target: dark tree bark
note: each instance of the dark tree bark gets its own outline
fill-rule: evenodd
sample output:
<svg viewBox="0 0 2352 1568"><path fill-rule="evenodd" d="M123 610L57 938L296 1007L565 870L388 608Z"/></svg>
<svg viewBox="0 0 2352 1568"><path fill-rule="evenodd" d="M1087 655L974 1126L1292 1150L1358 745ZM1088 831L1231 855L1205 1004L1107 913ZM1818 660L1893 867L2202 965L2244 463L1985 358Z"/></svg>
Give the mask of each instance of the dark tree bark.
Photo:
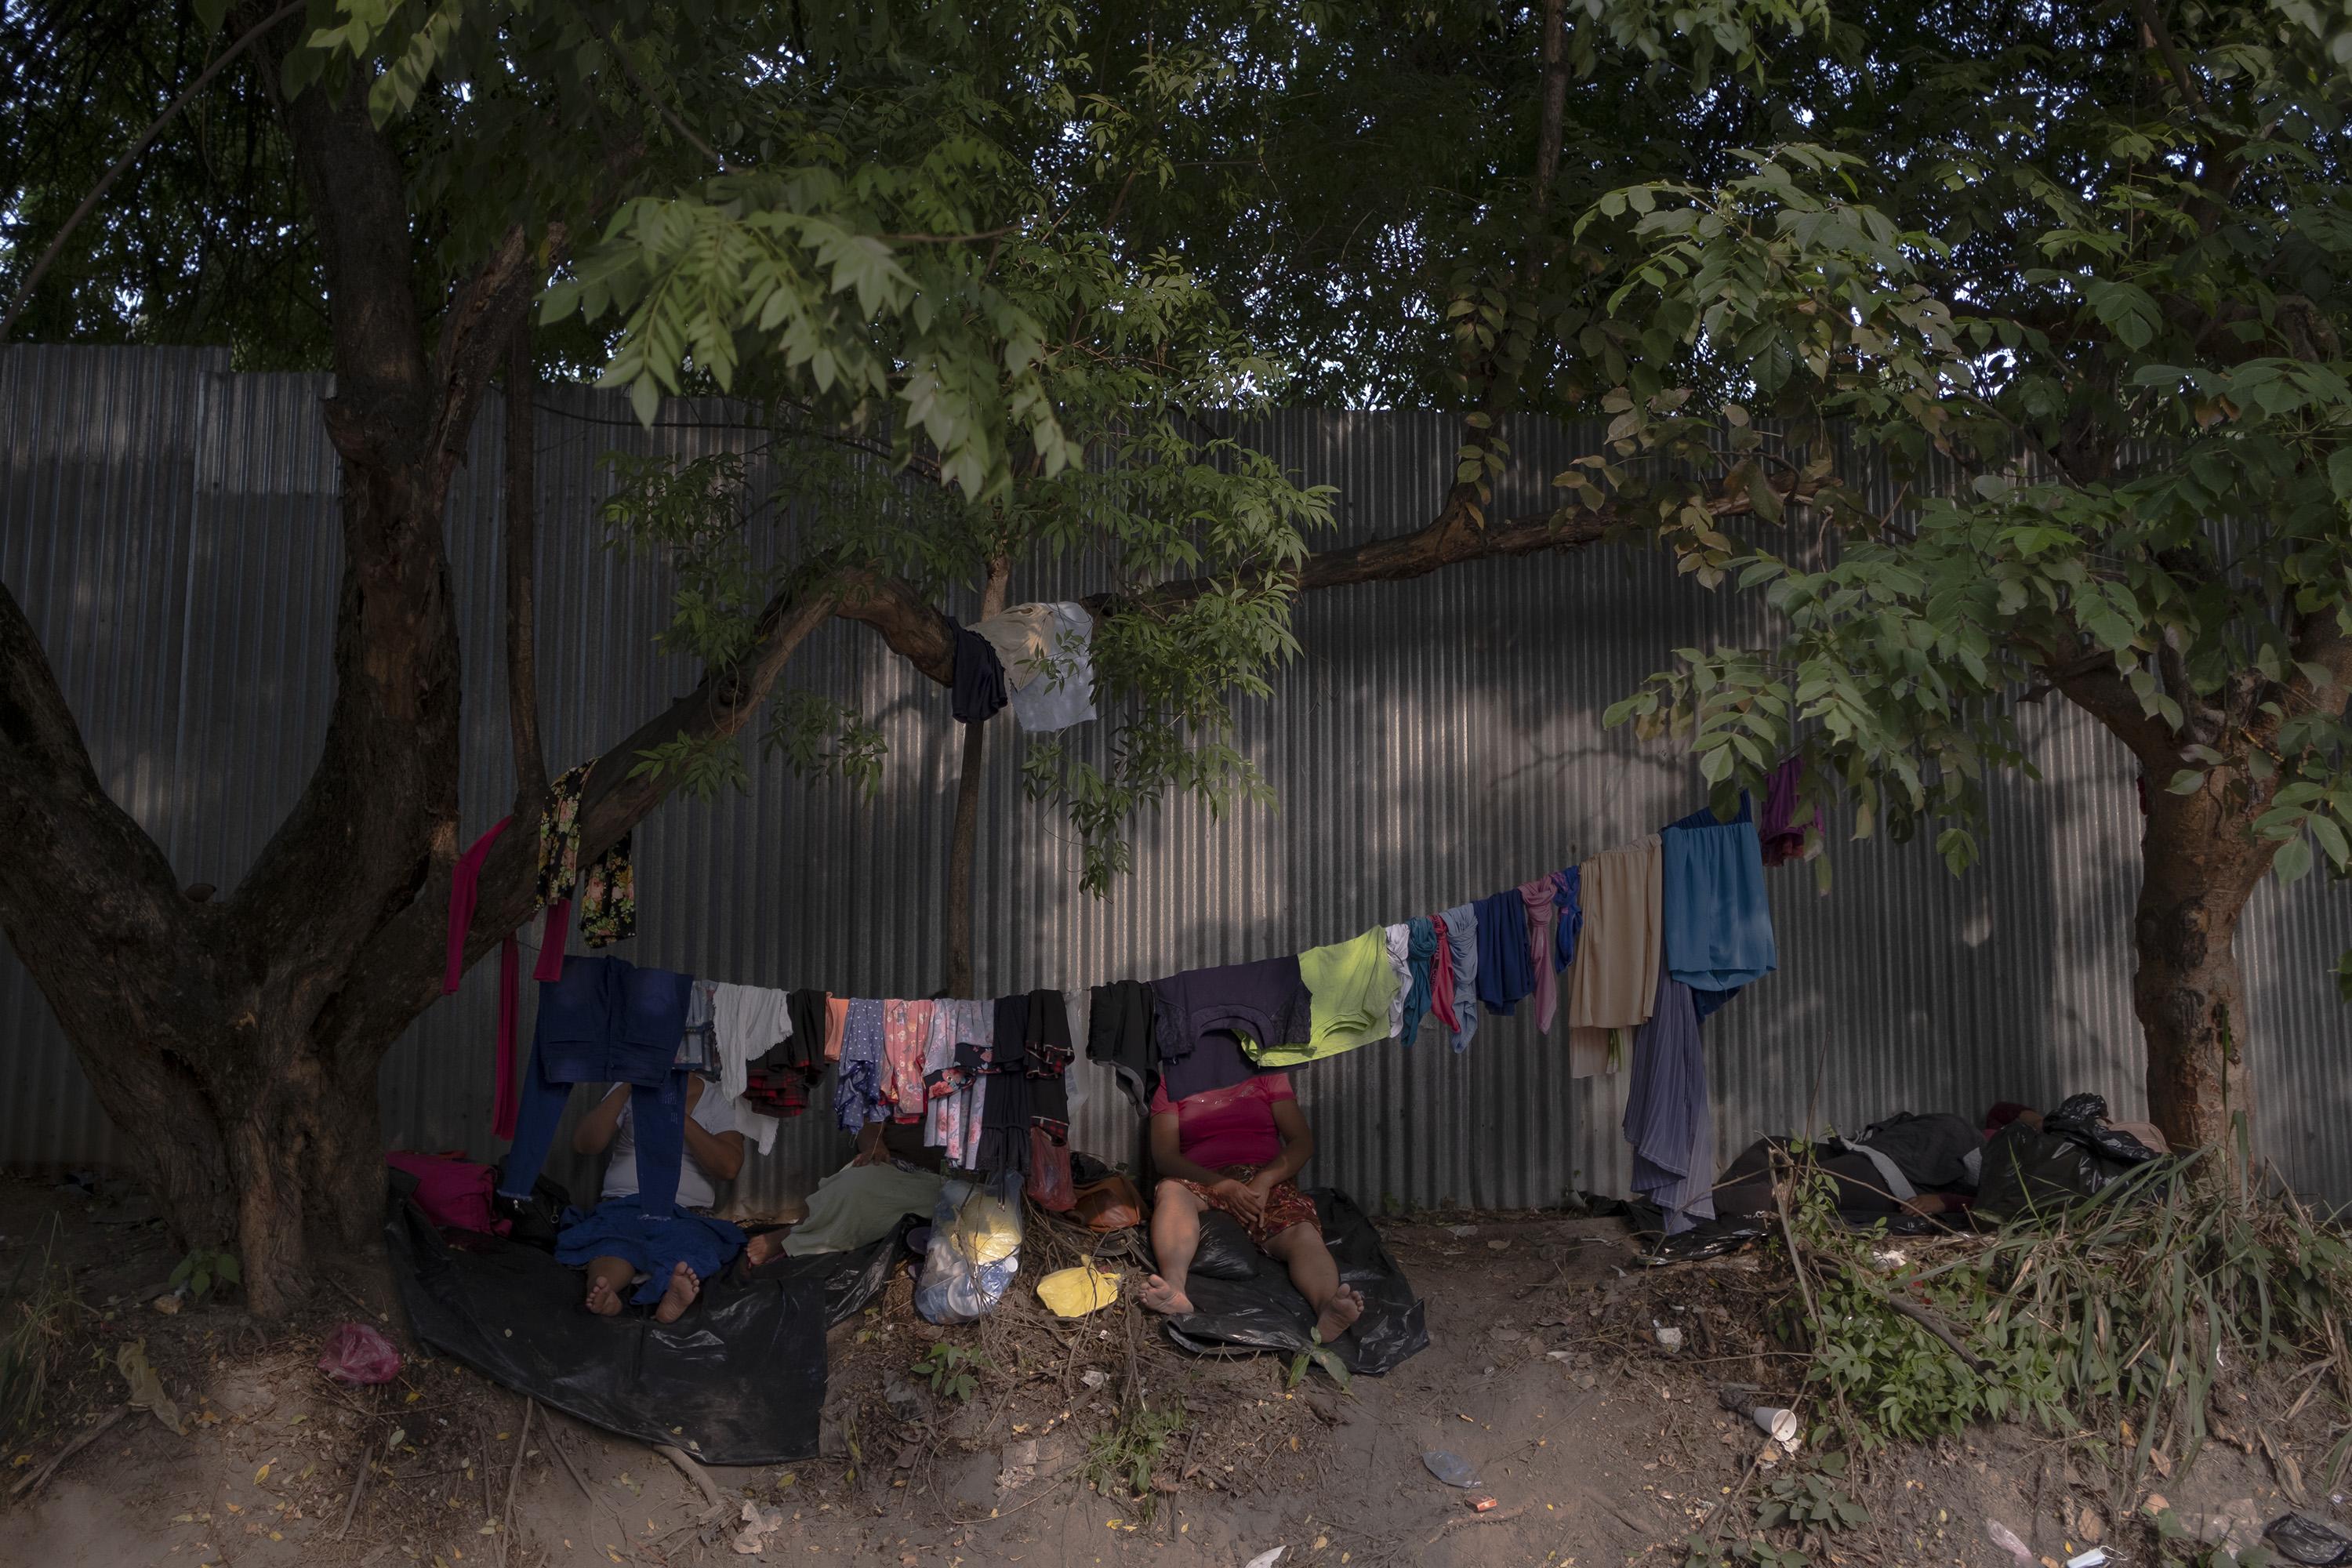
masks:
<svg viewBox="0 0 2352 1568"><path fill-rule="evenodd" d="M2254 1122L2253 1070L2243 1048L2248 1022L2235 938L2247 904L2276 858L2280 844L2254 833L2253 822L2271 805L2275 784L2262 784L2250 764L2256 752L2271 751L2285 714L2344 707L2352 687L2352 645L2327 613L2309 619L2294 633L2294 675L2281 683L2251 679L2201 705L2184 685L2172 693L2184 706L2182 731L2148 713L2109 658L2090 658L2058 671L2053 684L2129 748L2147 779L2148 808L2141 846L2142 883L2134 914L2134 1004L2145 1037L2148 1116L2176 1147L2229 1150L2238 1118ZM2223 757L2195 793L2176 795L2167 786L2184 763L2182 748L2191 743L2213 746Z"/></svg>
<svg viewBox="0 0 2352 1568"><path fill-rule="evenodd" d="M235 1247L253 1310L276 1314L306 1289L314 1246L365 1243L376 1231L383 1187L377 1070L393 1040L438 994L450 872L457 852L461 668L442 516L488 380L511 350L548 258L564 252L564 228L510 229L439 312L428 355L403 170L353 80L340 98L315 87L284 106L285 124L308 195L331 305L336 390L323 412L341 465L339 520L344 563L333 637L334 698L319 760L299 799L233 893L204 903L182 896L162 851L105 793L27 616L0 586L0 823L19 847L0 861L0 926L51 1004L109 1118L131 1135L135 1156L180 1244ZM751 651L641 728L617 754L683 734L732 735L756 709L793 651L833 605L815 584L770 607ZM534 803L539 763L530 661L530 412L526 359L514 410L524 430L509 476L509 678L515 703L518 784ZM487 868L470 952L477 956L530 913L534 835L510 831ZM583 838L595 853L659 804L667 783L600 767L584 806Z"/></svg>
<svg viewBox="0 0 2352 1568"><path fill-rule="evenodd" d="M2243 1049L2243 980L2233 941L2248 899L2275 856L2275 845L2252 838L2242 816L2206 794L2184 798L2165 794L2153 789L2142 846L2143 881L2134 917L2134 1004L2147 1041L2149 1116L2177 1147L2229 1148L2235 1117L2254 1118L2252 1077Z"/></svg>
<svg viewBox="0 0 2352 1568"><path fill-rule="evenodd" d="M969 997L973 994L973 900L980 800L984 783L986 724L975 723L964 727L959 783L952 829L945 915L948 963L944 988L950 996ZM1006 607L1011 562L1002 555L992 560L982 592L981 616L983 620Z"/></svg>

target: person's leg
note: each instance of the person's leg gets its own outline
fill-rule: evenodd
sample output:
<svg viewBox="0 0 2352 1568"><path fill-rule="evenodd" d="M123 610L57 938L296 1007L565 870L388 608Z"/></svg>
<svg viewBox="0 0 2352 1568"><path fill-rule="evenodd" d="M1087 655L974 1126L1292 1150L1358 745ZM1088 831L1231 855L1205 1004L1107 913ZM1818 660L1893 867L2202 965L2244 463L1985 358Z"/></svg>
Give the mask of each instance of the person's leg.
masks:
<svg viewBox="0 0 2352 1568"><path fill-rule="evenodd" d="M1181 1183L1170 1179L1160 1181L1156 1191L1150 1229L1154 1257L1160 1271L1149 1276L1139 1299L1149 1310L1164 1313L1184 1313L1193 1310L1185 1290L1190 1268L1200 1240L1201 1200Z"/></svg>
<svg viewBox="0 0 2352 1568"><path fill-rule="evenodd" d="M676 1321L699 1295L700 1279L682 1259L674 1266L670 1280L655 1310L656 1321L666 1324Z"/></svg>
<svg viewBox="0 0 2352 1568"><path fill-rule="evenodd" d="M1317 1331L1321 1342L1331 1343L1360 1317L1365 1306L1358 1291L1341 1282L1337 1266L1322 1238L1318 1225L1295 1224L1269 1239L1264 1250L1286 1266L1293 1284L1318 1314Z"/></svg>
<svg viewBox="0 0 2352 1568"><path fill-rule="evenodd" d="M629 1260L615 1257L601 1257L591 1260L586 1268L587 1282L584 1304L588 1310L599 1315L614 1315L620 1310L635 1271Z"/></svg>

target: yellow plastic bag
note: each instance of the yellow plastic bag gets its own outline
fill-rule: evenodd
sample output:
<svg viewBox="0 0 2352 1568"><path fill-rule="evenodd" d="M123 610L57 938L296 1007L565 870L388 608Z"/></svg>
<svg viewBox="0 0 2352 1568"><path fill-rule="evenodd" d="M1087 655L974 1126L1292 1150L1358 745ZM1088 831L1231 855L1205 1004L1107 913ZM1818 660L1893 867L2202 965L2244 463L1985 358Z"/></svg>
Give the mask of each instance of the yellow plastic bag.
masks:
<svg viewBox="0 0 2352 1568"><path fill-rule="evenodd" d="M1078 1318L1118 1301L1120 1275L1083 1266L1066 1268L1048 1275L1039 1280L1036 1289L1042 1303L1062 1318Z"/></svg>

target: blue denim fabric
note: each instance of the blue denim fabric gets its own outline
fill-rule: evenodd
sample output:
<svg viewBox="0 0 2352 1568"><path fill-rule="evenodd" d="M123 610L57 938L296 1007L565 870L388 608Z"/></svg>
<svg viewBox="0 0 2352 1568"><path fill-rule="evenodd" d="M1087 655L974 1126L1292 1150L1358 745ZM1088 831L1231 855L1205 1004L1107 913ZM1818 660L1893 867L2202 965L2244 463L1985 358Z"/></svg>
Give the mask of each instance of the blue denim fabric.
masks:
<svg viewBox="0 0 2352 1568"><path fill-rule="evenodd" d="M605 1200L591 1211L567 1210L567 1226L559 1235L554 1255L558 1262L580 1268L600 1257L619 1257L646 1277L629 1300L639 1305L656 1304L667 1289L676 1264L684 1260L698 1278L707 1282L743 1250L745 1233L731 1223L690 1213L656 1215L642 1205L642 1195Z"/></svg>
<svg viewBox="0 0 2352 1568"><path fill-rule="evenodd" d="M504 1195L526 1198L543 1165L574 1083L625 1082L631 1085L642 1212L651 1219L672 1213L684 1148L685 1075L674 1068L692 989L692 977L659 969L639 968L615 957L566 957L560 980L541 983L540 1006L516 1125L499 1190Z"/></svg>
<svg viewBox="0 0 2352 1568"><path fill-rule="evenodd" d="M616 957L566 957L560 980L541 983L539 1009L534 1030L534 1054L542 1057L549 1078L559 1082L625 1082L649 1087L660 1085L673 1067L683 1036L694 977L665 970L636 967Z"/></svg>
<svg viewBox="0 0 2352 1568"><path fill-rule="evenodd" d="M662 1085L631 1087L631 1116L635 1133L640 1205L648 1215L668 1215L673 1207L685 1146L686 1072L667 1072ZM505 1160L499 1193L511 1197L528 1197L548 1153L574 1085L569 1081L559 1081L547 1075L541 1048L534 1047L522 1087L515 1135Z"/></svg>

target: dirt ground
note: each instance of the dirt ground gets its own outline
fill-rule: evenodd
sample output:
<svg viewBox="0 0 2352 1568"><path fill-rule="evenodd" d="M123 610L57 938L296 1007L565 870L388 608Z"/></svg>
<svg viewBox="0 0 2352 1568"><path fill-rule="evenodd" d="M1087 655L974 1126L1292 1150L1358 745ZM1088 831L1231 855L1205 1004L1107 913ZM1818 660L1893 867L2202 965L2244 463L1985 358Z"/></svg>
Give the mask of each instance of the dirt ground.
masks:
<svg viewBox="0 0 2352 1568"><path fill-rule="evenodd" d="M0 1283L45 1253L70 1268L79 1302L44 1416L5 1450L0 1489L16 1489L122 1401L120 1348L136 1339L188 1419L181 1436L144 1412L118 1418L26 1498L0 1505L0 1564L436 1566L822 1561L886 1568L1033 1563L1235 1568L1278 1546L1283 1565L1683 1564L1685 1538L1722 1503L1810 1471L1717 1398L1727 1381L1794 1397L1798 1364L1765 1333L1757 1258L1645 1270L1615 1221L1543 1215L1449 1215L1381 1224L1391 1249L1425 1299L1432 1347L1390 1375L1339 1393L1316 1373L1291 1392L1284 1360L1181 1358L1126 1303L1072 1326L1047 1318L1026 1291L982 1325L938 1331L914 1317L905 1278L834 1338L824 1458L782 1468L709 1471L719 1503L653 1450L532 1407L446 1359L412 1356L396 1384L352 1393L327 1383L313 1363L334 1325L362 1317L400 1337L381 1277L358 1263L293 1321L259 1326L228 1304L153 1308L176 1258L137 1195L102 1182L94 1194L13 1178L0 1183ZM2053 1568L2099 1541L2120 1565L2167 1561L2140 1521L2147 1491L2118 1495L2081 1439L2001 1425L1930 1447L1881 1450L1829 1484L1869 1519L1800 1542L1813 1564L2011 1564L1984 1527L1997 1519ZM2308 1380L2285 1368L2241 1393L2195 1465L2150 1480L2185 1517L2268 1521L2300 1493L2308 1512L2343 1523L2352 1512L2321 1479L2333 1400L2288 1405ZM1137 1405L1172 1417L1142 1495L1089 1485L1087 1459ZM979 1356L970 1399L934 1394L912 1364L942 1342ZM1428 1449L1458 1454L1478 1471L1475 1491L1443 1486L1423 1465ZM756 1555L735 1549L747 1501L779 1522ZM1681 1330L1679 1349L1660 1348L1658 1328ZM362 1453L379 1457L354 1496Z"/></svg>

